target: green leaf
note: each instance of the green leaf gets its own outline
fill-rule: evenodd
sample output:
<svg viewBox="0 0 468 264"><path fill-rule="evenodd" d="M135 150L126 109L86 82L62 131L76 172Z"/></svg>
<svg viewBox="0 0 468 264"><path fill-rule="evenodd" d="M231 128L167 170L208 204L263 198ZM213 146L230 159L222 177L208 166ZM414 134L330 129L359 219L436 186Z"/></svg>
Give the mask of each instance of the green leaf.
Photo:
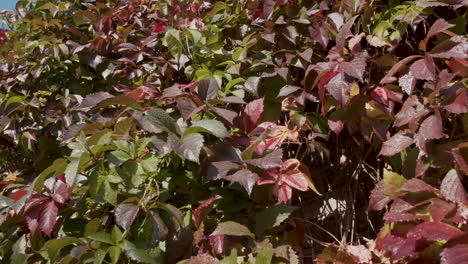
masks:
<svg viewBox="0 0 468 264"><path fill-rule="evenodd" d="M121 151L111 151L107 156L109 162L116 166L119 166L123 164L123 163L131 158L129 154L125 152Z"/></svg>
<svg viewBox="0 0 468 264"><path fill-rule="evenodd" d="M94 258L94 264L99 264L103 263L106 256L108 252L109 248L108 246L103 246L105 247L101 247L96 250Z"/></svg>
<svg viewBox="0 0 468 264"><path fill-rule="evenodd" d="M109 249L109 255L113 264L116 264L118 261L120 257L121 252L121 248L116 246L111 246Z"/></svg>
<svg viewBox="0 0 468 264"><path fill-rule="evenodd" d="M384 194L390 197L391 199L395 199L399 194L399 189L403 186L406 181L406 178L399 174L394 172L389 171L385 169L384 170L383 176L384 188Z"/></svg>
<svg viewBox="0 0 468 264"><path fill-rule="evenodd" d="M132 260L137 261L143 263L157 264L155 260L149 256L149 254L143 249L137 248L136 245L131 242L125 239L124 244L124 249L128 257Z"/></svg>
<svg viewBox="0 0 468 264"><path fill-rule="evenodd" d="M76 157L72 157L70 158L70 162L67 166L66 170L65 171L65 176L66 182L69 187L71 187L76 183L76 179L78 174L79 165L81 160L82 153L81 153Z"/></svg>
<svg viewBox="0 0 468 264"><path fill-rule="evenodd" d="M84 235L85 237L89 237L90 235L94 234L98 231L101 226L101 222L99 218L94 218L85 225Z"/></svg>
<svg viewBox="0 0 468 264"><path fill-rule="evenodd" d="M99 231L101 232L98 232L88 236L88 238L89 238L96 241L102 242L107 244L114 245L114 241L112 235L103 231Z"/></svg>
<svg viewBox="0 0 468 264"><path fill-rule="evenodd" d="M228 132L224 125L219 121L215 120L214 120L204 119L206 120L202 120L194 122L191 127L190 127L184 131L184 137L190 134L200 132L204 132L209 133L215 136L220 138L224 138L228 136Z"/></svg>
<svg viewBox="0 0 468 264"><path fill-rule="evenodd" d="M226 94L230 92L232 87L233 87L238 84L247 81L243 78L238 78L234 79L228 82L225 88L225 92Z"/></svg>
<svg viewBox="0 0 468 264"><path fill-rule="evenodd" d="M60 238L52 240L47 241L44 245L40 250L40 254L51 262L54 263L57 259L59 256L61 249L69 245L76 244L81 244L83 243L80 239L72 237L63 237L65 238Z"/></svg>
<svg viewBox="0 0 468 264"><path fill-rule="evenodd" d="M271 264L272 262L273 255L274 251L274 249L263 249L257 254L255 264Z"/></svg>
<svg viewBox="0 0 468 264"><path fill-rule="evenodd" d="M36 178L33 187L34 191L41 193L43 189L44 183L47 177L52 176L52 175L57 176L64 172L66 167L67 167L67 160L62 158L54 161L53 164L46 169Z"/></svg>
<svg viewBox="0 0 468 264"><path fill-rule="evenodd" d="M269 207L257 214L255 219L256 225L256 234L260 236L264 231L269 229L280 225L283 221L287 219L292 212L297 209L297 207L283 204L280 204Z"/></svg>
<svg viewBox="0 0 468 264"><path fill-rule="evenodd" d="M157 204L159 208L163 209L164 210L169 213L170 213L172 222L176 225L176 231L177 231L183 227L184 221L183 213L177 208L174 206L173 205L161 202L158 202Z"/></svg>
<svg viewBox="0 0 468 264"><path fill-rule="evenodd" d="M222 260L221 259L220 264L237 264L237 249L235 248L234 247L231 251L231 252L230 256L226 257Z"/></svg>
<svg viewBox="0 0 468 264"><path fill-rule="evenodd" d="M173 28L168 30L165 34L163 41L163 45L169 48L170 53L179 60L180 57L182 53L182 43L180 40L180 33L177 29L173 29Z"/></svg>
<svg viewBox="0 0 468 264"><path fill-rule="evenodd" d="M120 242L121 242L124 237L124 235L122 231L115 225L114 225L111 232L111 236L113 241L114 241L114 245L116 245Z"/></svg>
<svg viewBox="0 0 468 264"><path fill-rule="evenodd" d="M158 171L159 167L160 167L161 159L155 156L150 156L152 157L146 157L140 161L140 163L144 170L148 173L154 173L154 172Z"/></svg>
<svg viewBox="0 0 468 264"><path fill-rule="evenodd" d="M221 235L240 236L249 236L253 237L254 236L247 227L236 222L230 221L226 221L228 222L223 222L218 224L218 225L211 235Z"/></svg>
<svg viewBox="0 0 468 264"><path fill-rule="evenodd" d="M174 119L163 110L158 108L156 109L152 109L146 112L147 118L150 123L156 127L162 129L167 132L170 132L178 135L180 130Z"/></svg>

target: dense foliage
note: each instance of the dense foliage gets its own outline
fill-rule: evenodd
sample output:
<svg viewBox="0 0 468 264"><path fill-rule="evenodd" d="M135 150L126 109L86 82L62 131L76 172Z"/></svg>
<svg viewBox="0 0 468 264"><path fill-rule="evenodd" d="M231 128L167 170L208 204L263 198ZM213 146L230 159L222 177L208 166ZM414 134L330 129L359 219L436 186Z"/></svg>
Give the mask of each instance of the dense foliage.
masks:
<svg viewBox="0 0 468 264"><path fill-rule="evenodd" d="M468 259L468 199L465 189L468 171L468 129L466 0L371 1L241 0L211 1L185 0L19 0L15 11L2 11L0 16L11 30L0 30L0 219L0 263L302 263L311 260L322 263L462 263Z"/></svg>

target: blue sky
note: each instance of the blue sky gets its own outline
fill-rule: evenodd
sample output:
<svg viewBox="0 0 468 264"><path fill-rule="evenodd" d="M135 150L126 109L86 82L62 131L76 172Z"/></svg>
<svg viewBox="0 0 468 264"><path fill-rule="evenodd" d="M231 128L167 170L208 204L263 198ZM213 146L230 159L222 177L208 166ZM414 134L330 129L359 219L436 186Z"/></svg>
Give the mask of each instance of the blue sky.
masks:
<svg viewBox="0 0 468 264"><path fill-rule="evenodd" d="M15 3L16 5L17 0L0 0L0 10L7 9L14 9L15 7Z"/></svg>

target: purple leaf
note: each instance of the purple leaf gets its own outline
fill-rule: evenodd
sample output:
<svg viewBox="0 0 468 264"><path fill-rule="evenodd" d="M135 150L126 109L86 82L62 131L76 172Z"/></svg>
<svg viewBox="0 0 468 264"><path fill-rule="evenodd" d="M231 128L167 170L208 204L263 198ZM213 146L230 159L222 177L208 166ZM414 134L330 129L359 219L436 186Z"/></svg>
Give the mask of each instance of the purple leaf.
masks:
<svg viewBox="0 0 468 264"><path fill-rule="evenodd" d="M220 255L224 254L225 242L225 236L223 235L211 235L213 236L209 236L209 242L211 247L215 253L215 254Z"/></svg>
<svg viewBox="0 0 468 264"><path fill-rule="evenodd" d="M119 204L116 209L115 214L117 224L127 231L130 229L139 211L139 206L135 204L129 203L122 203L124 204Z"/></svg>
<svg viewBox="0 0 468 264"><path fill-rule="evenodd" d="M43 205L41 208L42 208L39 219L39 226L40 230L46 234L47 236L51 237L51 233L56 223L58 211L58 208L55 202L56 201L51 200Z"/></svg>
<svg viewBox="0 0 468 264"><path fill-rule="evenodd" d="M312 24L309 28L309 33L312 43L317 43L321 44L324 49L328 46L329 40L330 39L329 32L325 23L324 21L323 23L319 24Z"/></svg>
<svg viewBox="0 0 468 264"><path fill-rule="evenodd" d="M359 80L359 81L364 82L363 77L366 67L367 57L368 57L366 53L360 53L354 57L351 61L347 62L343 62L341 65L341 69L347 74Z"/></svg>
<svg viewBox="0 0 468 264"><path fill-rule="evenodd" d="M460 58L464 59L468 58L468 43L467 39L463 36L457 35L441 43L431 50L429 55L436 58Z"/></svg>
<svg viewBox="0 0 468 264"><path fill-rule="evenodd" d="M399 153L414 143L414 139L400 132L389 139L383 143L381 150L379 154L379 155L388 156L392 156L398 153Z"/></svg>
<svg viewBox="0 0 468 264"><path fill-rule="evenodd" d="M351 82L348 80L346 80L344 73L340 73L335 76L324 86L327 90L340 104L343 107L347 104L349 99L350 95Z"/></svg>
<svg viewBox="0 0 468 264"><path fill-rule="evenodd" d="M427 140L432 139L439 139L443 137L443 127L442 120L439 114L434 114L425 119L422 123L419 130L419 136L421 136L425 139Z"/></svg>
<svg viewBox="0 0 468 264"><path fill-rule="evenodd" d="M288 96L297 91L302 89L302 88L295 86L289 85L285 85L280 91L277 97L284 97Z"/></svg>
<svg viewBox="0 0 468 264"><path fill-rule="evenodd" d="M424 105L420 103L417 96L413 95L408 98L404 103L401 110L398 113L395 117L395 119L394 126L399 127L400 127L407 124L412 122L416 122L422 117L428 113L429 113L429 111Z"/></svg>
<svg viewBox="0 0 468 264"><path fill-rule="evenodd" d="M452 113L458 114L462 114L468 112L468 94L467 96L468 91L463 87L459 87L453 96L451 96L450 101L446 102L444 102L444 109Z"/></svg>
<svg viewBox="0 0 468 264"><path fill-rule="evenodd" d="M203 146L204 140L202 135L198 133L193 133L185 136L181 139L175 135L170 135L168 138L168 142L171 149L175 152L182 157L194 162L199 163L199 157L201 149Z"/></svg>
<svg viewBox="0 0 468 264"><path fill-rule="evenodd" d="M437 34L442 32L454 26L453 24L449 24L448 22L441 18L434 22L433 24L429 30L425 38L419 44L419 48L425 51L426 49L427 41L428 43L429 39Z"/></svg>
<svg viewBox="0 0 468 264"><path fill-rule="evenodd" d="M436 73L436 67L431 57L427 56L423 58L419 60L418 60L411 65L410 70L411 73L414 78L424 80L435 80L437 76Z"/></svg>
<svg viewBox="0 0 468 264"><path fill-rule="evenodd" d="M248 193L250 195L256 182L258 181L259 177L257 174L249 170L245 169L242 169L229 176L224 177L224 179L229 181L239 183Z"/></svg>
<svg viewBox="0 0 468 264"><path fill-rule="evenodd" d="M436 198L432 198L431 200L431 204L429 205L428 210L430 213L434 221L439 222L441 221L450 213L456 208L456 205L452 203L449 203L443 200Z"/></svg>
<svg viewBox="0 0 468 264"><path fill-rule="evenodd" d="M198 87L198 94L201 100L205 102L210 99L214 99L217 97L218 93L219 87L215 79L211 78L206 78L199 82Z"/></svg>
<svg viewBox="0 0 468 264"><path fill-rule="evenodd" d="M208 168L207 175L207 179L210 180L224 179L231 171L239 169L240 165L231 161L217 161L211 163Z"/></svg>
<svg viewBox="0 0 468 264"><path fill-rule="evenodd" d="M416 79L412 74L410 70L409 72L405 74L399 78L399 84L402 89L406 94L411 95L414 88L416 84Z"/></svg>
<svg viewBox="0 0 468 264"><path fill-rule="evenodd" d="M97 92L99 93L95 93L87 95L78 107L73 108L73 110L83 111L85 112L89 110L101 102L105 100L113 97L112 95L106 92Z"/></svg>
<svg viewBox="0 0 468 264"><path fill-rule="evenodd" d="M336 46L339 52L341 52L344 47L347 36L348 37L353 35L350 29L353 25L355 20L356 20L357 16L354 16L345 23L340 29L336 37Z"/></svg>
<svg viewBox="0 0 468 264"><path fill-rule="evenodd" d="M371 194L369 200L369 208L373 210L378 211L382 210L391 200L384 192L384 184L383 180L379 181L371 192Z"/></svg>
<svg viewBox="0 0 468 264"><path fill-rule="evenodd" d="M253 166L263 169L268 169L277 167L281 167L283 164L282 160L283 152L282 154L282 149L277 149L272 152L260 158L248 160L245 162Z"/></svg>
<svg viewBox="0 0 468 264"><path fill-rule="evenodd" d="M193 256L185 262L183 263L190 264L219 264L220 262L215 258L207 254L203 254L205 255L201 255Z"/></svg>
<svg viewBox="0 0 468 264"><path fill-rule="evenodd" d="M176 101L177 108L181 114L184 120L188 120L191 116L196 107L195 106L193 102L190 99L182 97L181 98L177 98Z"/></svg>
<svg viewBox="0 0 468 264"><path fill-rule="evenodd" d="M446 199L455 203L461 203L468 204L468 201L464 186L463 185L456 171L452 169L446 175L441 184L440 190Z"/></svg>
<svg viewBox="0 0 468 264"><path fill-rule="evenodd" d="M419 55L414 55L412 56L406 57L406 58L400 61L394 65L382 79L380 82L380 84L390 83L394 81L396 79L392 78L394 75L394 74L398 72L402 66L406 64L412 60L418 58L423 57Z"/></svg>

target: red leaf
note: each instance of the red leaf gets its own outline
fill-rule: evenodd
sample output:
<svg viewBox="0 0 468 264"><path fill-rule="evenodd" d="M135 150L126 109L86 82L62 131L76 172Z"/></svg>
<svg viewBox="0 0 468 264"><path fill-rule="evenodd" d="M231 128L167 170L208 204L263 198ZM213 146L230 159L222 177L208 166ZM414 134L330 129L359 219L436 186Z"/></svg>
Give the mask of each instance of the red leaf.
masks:
<svg viewBox="0 0 468 264"><path fill-rule="evenodd" d="M467 52L467 40L464 36L460 35L456 35L445 41L441 43L431 50L430 56L438 58L453 58L453 57L466 59L468 57Z"/></svg>
<svg viewBox="0 0 468 264"><path fill-rule="evenodd" d="M337 72L327 72L321 76L320 80L318 84L319 94L320 101L321 103L322 113L325 117L326 114L326 110L325 107L326 99L325 94L326 90L325 85L339 73Z"/></svg>
<svg viewBox="0 0 468 264"><path fill-rule="evenodd" d="M288 168L280 170L281 176L281 181L282 181L288 184L289 186L301 191L307 191L308 189L308 184L306 178L307 176L299 170L297 169L289 169ZM284 166L288 166L288 161L286 161Z"/></svg>
<svg viewBox="0 0 468 264"><path fill-rule="evenodd" d="M466 193L463 185L458 176L456 171L452 169L446 175L441 184L440 190L446 199L455 203L461 203L468 204L468 201Z"/></svg>
<svg viewBox="0 0 468 264"><path fill-rule="evenodd" d="M60 181L56 181L54 188L54 191L51 196L52 196L53 200L62 205L66 203L69 200L70 196L70 190L66 184L59 180Z"/></svg>
<svg viewBox="0 0 468 264"><path fill-rule="evenodd" d="M434 193L437 191L435 188L421 180L419 179L413 178L409 180L400 188L400 191L415 192L422 192L426 191Z"/></svg>
<svg viewBox="0 0 468 264"><path fill-rule="evenodd" d="M428 209L433 219L438 222L441 221L450 213L455 209L456 205L442 200L437 198L433 198L431 199L431 203L428 208Z"/></svg>
<svg viewBox="0 0 468 264"><path fill-rule="evenodd" d="M425 119L421 125L416 138L419 147L425 151L425 142L428 140L435 139L439 139L443 137L442 124L442 120L439 114L434 114Z"/></svg>
<svg viewBox="0 0 468 264"><path fill-rule="evenodd" d="M423 238L430 241L443 240L449 240L464 233L457 228L450 225L440 222L424 222L412 228L407 234L407 238L416 238L418 239Z"/></svg>
<svg viewBox="0 0 468 264"><path fill-rule="evenodd" d="M409 239L396 236L395 237L390 231L386 236L382 238L378 238L376 242L376 248L385 252L390 255L391 260L396 260L405 257L413 256L424 249L429 243L419 242L418 239L413 238L409 238Z"/></svg>
<svg viewBox="0 0 468 264"><path fill-rule="evenodd" d="M42 206L40 207L42 208L39 219L39 226L40 230L46 234L47 236L51 237L51 232L52 232L55 225L57 219L58 209L58 208L56 204L53 200L46 203Z"/></svg>
<svg viewBox="0 0 468 264"><path fill-rule="evenodd" d="M441 255L441 264L458 264L467 263L466 261L468 258L468 244L458 244L452 247L446 248L445 248L440 255Z"/></svg>
<svg viewBox="0 0 468 264"><path fill-rule="evenodd" d="M388 156L392 156L398 153L399 153L414 143L414 139L406 135L403 133L399 132L399 133L395 135L383 143L381 150L379 154L379 155Z"/></svg>
<svg viewBox="0 0 468 264"><path fill-rule="evenodd" d="M382 87L378 87L371 91L369 95L376 101L385 105L388 105L388 94L386 89Z"/></svg>
<svg viewBox="0 0 468 264"><path fill-rule="evenodd" d="M12 199L16 202L22 198L27 194L28 194L28 191L24 189L21 189L9 195L8 197Z"/></svg>
<svg viewBox="0 0 468 264"><path fill-rule="evenodd" d="M337 135L335 136L339 136L342 131L344 127L344 122L342 120L338 120L334 121L335 120L328 119L328 125L332 131Z"/></svg>
<svg viewBox="0 0 468 264"><path fill-rule="evenodd" d="M193 214L192 219L194 222L196 228L199 228L201 224L211 210L213 206L214 202L222 198L222 197L218 195L214 195L205 201L199 206L194 210Z"/></svg>
<svg viewBox="0 0 468 264"><path fill-rule="evenodd" d="M39 219L40 213L43 207L43 204L33 208L33 209L26 212L25 217L27 226L30 231L31 235L34 235L39 225Z"/></svg>
<svg viewBox="0 0 468 264"><path fill-rule="evenodd" d="M410 213L398 212L386 212L384 216L385 223L404 222L408 221L423 220L428 220L429 218L428 216L420 215L415 215Z"/></svg>
<svg viewBox="0 0 468 264"><path fill-rule="evenodd" d="M466 175L468 175L468 142L466 142L458 145L458 147L451 150L451 152L455 160L462 172Z"/></svg>
<svg viewBox="0 0 468 264"><path fill-rule="evenodd" d="M281 203L287 204L292 197L292 188L285 184L282 185L280 185L277 192L278 194L278 201Z"/></svg>
<svg viewBox="0 0 468 264"><path fill-rule="evenodd" d="M219 255L223 255L224 253L225 242L224 241L225 235L211 235L213 236L209 236L209 241L210 245L213 250L215 254Z"/></svg>
<svg viewBox="0 0 468 264"><path fill-rule="evenodd" d="M452 59L446 62L446 63L452 71L454 73L458 75L459 76L467 76L468 74L468 61L464 60L466 59L456 58L452 58Z"/></svg>
<svg viewBox="0 0 468 264"><path fill-rule="evenodd" d="M253 130L256 126L263 112L264 106L264 98L260 98L260 99L255 100L247 104L244 110L243 117L243 121L246 133L247 132L248 133Z"/></svg>
<svg viewBox="0 0 468 264"><path fill-rule="evenodd" d="M468 112L468 98L467 94L468 92L465 87L460 86L456 91L454 96L452 97L450 101L444 103L444 104L443 108L452 113L459 114L465 113Z"/></svg>

